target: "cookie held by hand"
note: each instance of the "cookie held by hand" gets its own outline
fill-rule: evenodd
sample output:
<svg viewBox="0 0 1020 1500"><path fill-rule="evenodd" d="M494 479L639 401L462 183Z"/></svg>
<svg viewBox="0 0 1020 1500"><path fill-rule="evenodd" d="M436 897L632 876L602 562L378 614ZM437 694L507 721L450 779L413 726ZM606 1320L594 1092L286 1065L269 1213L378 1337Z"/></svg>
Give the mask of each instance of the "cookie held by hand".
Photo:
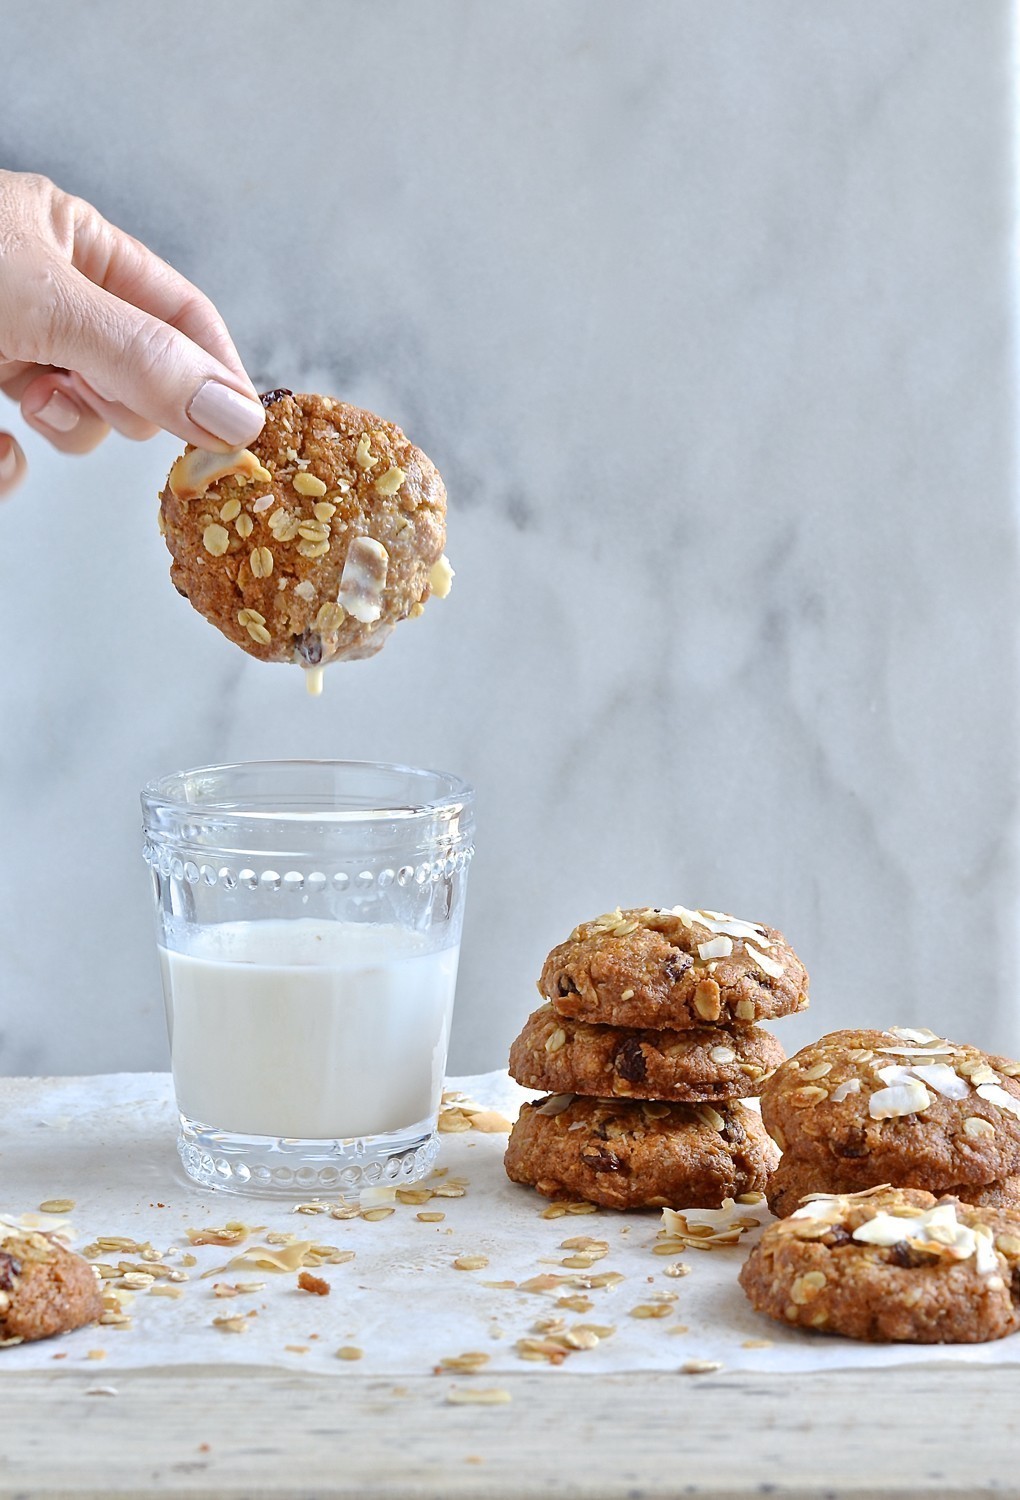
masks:
<svg viewBox="0 0 1020 1500"><path fill-rule="evenodd" d="M177 590L239 647L261 660L313 666L375 654L399 621L419 615L431 594L444 597L453 574L444 557L446 493L441 478L429 459L393 424L360 409L321 395L297 395L281 389L262 397L267 412L265 426L251 448L218 455L189 447L173 466L161 498L160 525L172 557L171 578Z"/></svg>

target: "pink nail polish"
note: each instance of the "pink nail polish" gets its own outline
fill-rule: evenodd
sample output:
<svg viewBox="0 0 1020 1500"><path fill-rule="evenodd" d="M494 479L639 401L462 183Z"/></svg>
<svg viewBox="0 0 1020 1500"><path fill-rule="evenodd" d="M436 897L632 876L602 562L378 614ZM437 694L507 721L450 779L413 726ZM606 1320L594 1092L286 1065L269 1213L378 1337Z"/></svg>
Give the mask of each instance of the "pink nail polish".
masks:
<svg viewBox="0 0 1020 1500"><path fill-rule="evenodd" d="M35 413L36 420L60 433L69 433L78 425L81 415L79 408L59 391L54 391L41 409Z"/></svg>
<svg viewBox="0 0 1020 1500"><path fill-rule="evenodd" d="M239 393L216 380L208 380L199 388L187 409L187 414L192 422L219 439L234 446L242 446L254 440L263 427L265 412L261 403Z"/></svg>

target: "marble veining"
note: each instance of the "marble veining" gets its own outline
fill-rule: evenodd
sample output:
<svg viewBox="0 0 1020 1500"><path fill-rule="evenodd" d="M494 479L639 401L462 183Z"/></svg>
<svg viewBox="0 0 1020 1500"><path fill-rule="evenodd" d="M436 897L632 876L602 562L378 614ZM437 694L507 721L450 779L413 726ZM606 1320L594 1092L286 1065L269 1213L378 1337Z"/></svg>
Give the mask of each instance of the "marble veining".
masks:
<svg viewBox="0 0 1020 1500"><path fill-rule="evenodd" d="M640 13L609 3L476 6L465 0L207 5L185 0L169 11L108 0L100 28L87 9L56 0L9 16L0 126L7 164L45 171L152 244L215 297L259 383L332 391L395 418L433 456L449 482L455 589L370 661L330 670L323 700L306 700L297 672L245 660L171 589L153 501L178 444L111 442L87 460L57 458L27 433L32 483L0 512L0 1070L9 1073L161 1068L166 1054L136 790L148 776L202 761L291 754L397 759L449 768L476 783L479 819L451 1065L456 1073L498 1067L529 1008L544 952L580 919L618 904L709 904L782 926L813 972L813 1010L783 1028L785 1046L847 1023L902 1022L1020 1051L1017 993L1017 550L1012 23L1006 0L872 0L821 8L805 0L647 0Z"/></svg>

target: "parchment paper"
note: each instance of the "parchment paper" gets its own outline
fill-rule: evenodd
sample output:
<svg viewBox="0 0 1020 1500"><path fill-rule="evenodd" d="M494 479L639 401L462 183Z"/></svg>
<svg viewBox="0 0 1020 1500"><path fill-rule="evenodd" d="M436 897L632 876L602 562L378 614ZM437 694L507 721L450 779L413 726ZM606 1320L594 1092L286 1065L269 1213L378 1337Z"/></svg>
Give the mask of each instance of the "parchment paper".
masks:
<svg viewBox="0 0 1020 1500"><path fill-rule="evenodd" d="M973 1346L872 1346L786 1328L753 1312L737 1284L737 1273L757 1229L730 1248L656 1256L660 1212L543 1217L548 1201L508 1181L501 1166L506 1135L469 1131L443 1135L438 1184L466 1179L465 1196L391 1205L395 1212L373 1220L298 1214L290 1204L205 1191L188 1183L177 1160L171 1080L160 1073L0 1081L0 1213L17 1218L56 1198L74 1200L69 1219L73 1247L81 1252L101 1235L125 1236L169 1252L164 1265L186 1273L173 1298L143 1287L124 1300L129 1325L93 1326L59 1338L0 1349L0 1370L11 1371L90 1365L101 1383L123 1368L188 1364L269 1365L320 1371L341 1379L351 1374L393 1377L431 1372L447 1358L478 1354L478 1380L509 1371L679 1371L690 1361L770 1372L876 1367L943 1360L989 1363L1020 1363L1020 1338ZM331 1287L326 1297L297 1289L297 1274L236 1267L204 1278L248 1246L265 1245L267 1232L286 1233L355 1253L347 1263L309 1268ZM554 1366L545 1355L524 1361L519 1339L548 1340L536 1321L562 1318L562 1331L597 1328L598 1344L573 1350ZM500 1073L449 1081L476 1104L514 1116L527 1093ZM223 1226L231 1219L259 1228L236 1247L190 1246L186 1230ZM597 1277L609 1272L624 1278L614 1286L555 1285L535 1292L519 1288L537 1276ZM561 1264L579 1252L561 1244L580 1235L608 1242L608 1252L586 1269ZM222 1299L214 1285L265 1282L264 1290ZM113 1249L91 1258L139 1263L137 1252ZM245 1331L230 1332L212 1319L241 1316ZM632 1316L634 1307L665 1307L665 1316ZM487 1265L458 1270L455 1260L483 1256ZM36 1214L37 1227L53 1228L62 1217ZM560 1306L564 1297L585 1299L591 1308ZM666 1273L677 1262L691 1267L682 1278ZM767 1222L765 1207L739 1210ZM418 1220L422 1212L446 1215L439 1223ZM360 1351L360 1358L337 1358L339 1348Z"/></svg>

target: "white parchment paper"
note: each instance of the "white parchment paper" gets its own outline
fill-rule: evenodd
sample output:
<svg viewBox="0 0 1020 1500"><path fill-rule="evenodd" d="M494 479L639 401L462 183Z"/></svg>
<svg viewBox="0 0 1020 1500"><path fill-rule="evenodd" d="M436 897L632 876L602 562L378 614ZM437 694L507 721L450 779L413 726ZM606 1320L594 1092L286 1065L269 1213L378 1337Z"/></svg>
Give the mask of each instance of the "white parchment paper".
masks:
<svg viewBox="0 0 1020 1500"><path fill-rule="evenodd" d="M141 1289L125 1304L131 1326L92 1326L63 1337L0 1349L0 1370L15 1371L89 1364L101 1382L120 1368L190 1364L271 1365L346 1374L397 1376L431 1372L443 1359L473 1352L489 1356L478 1378L509 1371L678 1371L688 1360L717 1362L727 1369L781 1372L873 1367L945 1360L985 1363L1020 1363L1020 1337L974 1346L871 1346L785 1328L752 1312L735 1279L756 1230L730 1248L666 1258L652 1253L661 1221L659 1212L543 1218L547 1200L508 1181L501 1167L506 1135L471 1132L443 1135L439 1166L468 1184L464 1196L411 1205L396 1202L392 1214L378 1221L299 1215L291 1204L204 1191L188 1183L177 1161L172 1086L167 1074L126 1074L79 1078L0 1079L0 1213L18 1218L50 1199L71 1199L72 1245L80 1251L101 1235L127 1236L172 1253L166 1264L179 1266L182 1253L196 1256L176 1300ZM191 1248L185 1230L223 1225L230 1219L261 1227L244 1245L264 1244L266 1232L283 1232L355 1252L352 1260L313 1271L331 1286L327 1297L297 1289L297 1272L275 1274L244 1267L203 1279L203 1273L223 1266L238 1250L213 1245ZM535 1321L552 1318L612 1331L594 1347L578 1349L559 1366L522 1361L517 1340L537 1337ZM514 1116L526 1092L499 1073L450 1081L476 1103ZM609 1252L587 1271L564 1267L563 1240L584 1235L609 1242ZM623 1275L617 1286L586 1289L565 1282L542 1293L518 1289L537 1275L596 1276L607 1271ZM215 1297L214 1284L264 1281L265 1290L228 1299ZM653 1305L665 1294L677 1296L666 1317L634 1317L634 1307ZM237 1314L246 1318L245 1332L224 1332L212 1319ZM485 1256L484 1268L457 1270L457 1258ZM588 1311L560 1306L562 1297L583 1297L592 1304ZM681 1279L666 1273L675 1260L691 1266ZM138 1260L131 1251L111 1251L100 1258ZM356 1361L337 1358L340 1347L361 1350ZM441 1222L421 1222L418 1212L443 1212ZM515 1288L489 1287L486 1282L515 1282ZM57 1221L38 1214L39 1228ZM766 1209L748 1211L767 1221Z"/></svg>

